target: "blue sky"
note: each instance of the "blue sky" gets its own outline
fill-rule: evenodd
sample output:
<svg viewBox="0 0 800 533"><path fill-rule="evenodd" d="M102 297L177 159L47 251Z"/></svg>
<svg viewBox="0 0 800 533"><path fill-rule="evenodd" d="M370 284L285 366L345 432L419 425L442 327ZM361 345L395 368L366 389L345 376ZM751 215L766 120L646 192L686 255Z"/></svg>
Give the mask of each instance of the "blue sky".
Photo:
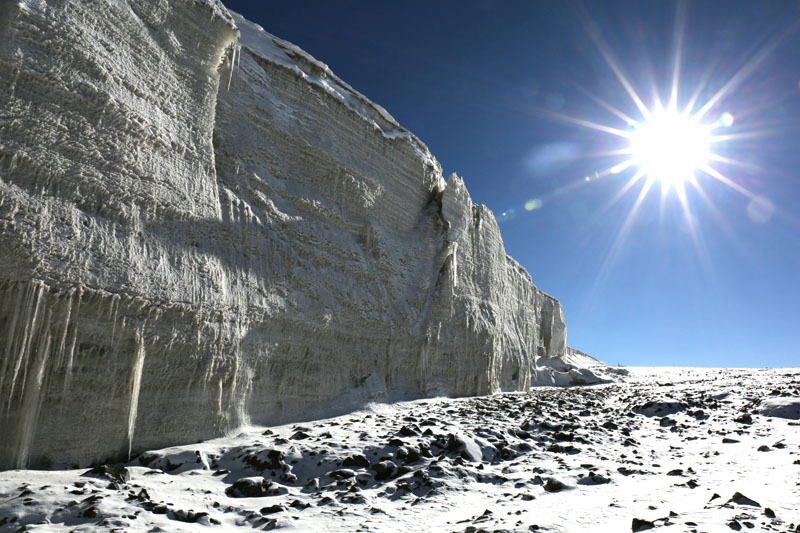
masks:
<svg viewBox="0 0 800 533"><path fill-rule="evenodd" d="M507 252L527 267L538 287L562 300L567 321L569 344L611 364L725 366L800 366L800 49L800 5L796 2L596 2L586 3L471 0L457 2L289 1L251 2L229 0L226 5L328 64L338 76L384 108L426 143L445 169L463 176L474 202L488 205L499 219ZM674 186L664 191L656 180L637 204L648 176L631 183L638 166L603 175L627 156L598 154L628 147L627 138L576 124L575 119L630 132L633 127L607 109L607 105L644 125L642 114L610 64L614 64L648 111L656 99L669 100L678 41L681 45L677 105L682 110L696 92L694 112L713 99L700 124L718 124L713 134L727 136L711 145L718 159L709 163L717 178L698 170L694 184L684 183L684 203ZM724 112L733 117L733 125L721 126Z"/></svg>

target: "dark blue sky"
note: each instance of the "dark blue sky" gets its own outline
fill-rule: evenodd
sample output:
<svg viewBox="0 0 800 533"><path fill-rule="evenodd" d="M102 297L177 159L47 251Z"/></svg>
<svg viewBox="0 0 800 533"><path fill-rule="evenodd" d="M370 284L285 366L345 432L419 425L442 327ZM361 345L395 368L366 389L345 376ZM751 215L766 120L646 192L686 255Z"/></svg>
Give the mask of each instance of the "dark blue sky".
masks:
<svg viewBox="0 0 800 533"><path fill-rule="evenodd" d="M453 2L293 1L250 2L228 0L225 5L328 64L339 77L380 105L427 144L448 174L455 171L464 178L474 202L488 205L500 221L507 252L526 266L538 287L563 301L570 344L612 364L728 366L800 366L800 2L613 2L569 3L560 1L514 2L479 0ZM710 165L731 183L698 172L699 191L686 184L687 216L675 191L652 187L622 231L646 180L635 182L615 204L608 206L635 173L634 169L586 181L623 160L623 156L596 156L600 152L626 147L626 139L553 118L559 114L625 130L625 123L591 97L597 97L637 120L642 116L596 45L605 46L648 108L654 104L654 89L666 101L672 78L676 28L684 28L678 102L683 107L697 91L697 110L740 72L742 73L701 121L712 122L726 112L734 115L735 123L723 132L739 137L712 145L715 153L742 163L715 161Z"/></svg>

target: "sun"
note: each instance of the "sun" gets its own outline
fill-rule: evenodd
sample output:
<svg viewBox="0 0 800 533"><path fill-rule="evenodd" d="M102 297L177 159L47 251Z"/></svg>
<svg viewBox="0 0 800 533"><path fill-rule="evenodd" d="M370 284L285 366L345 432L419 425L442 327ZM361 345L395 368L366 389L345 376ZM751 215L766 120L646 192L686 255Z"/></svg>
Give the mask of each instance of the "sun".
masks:
<svg viewBox="0 0 800 533"><path fill-rule="evenodd" d="M711 131L709 127L701 125L694 119L672 110L657 109L647 115L646 121L634 124L634 129L629 135L631 163L639 168L648 179L660 182L663 187L678 186L695 178L695 172L707 167L711 154Z"/></svg>

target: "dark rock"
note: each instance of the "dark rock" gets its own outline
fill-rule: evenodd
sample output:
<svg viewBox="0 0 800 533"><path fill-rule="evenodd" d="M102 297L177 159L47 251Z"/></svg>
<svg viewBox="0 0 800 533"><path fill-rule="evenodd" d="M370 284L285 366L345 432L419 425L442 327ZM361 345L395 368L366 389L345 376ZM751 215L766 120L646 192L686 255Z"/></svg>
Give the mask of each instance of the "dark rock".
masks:
<svg viewBox="0 0 800 533"><path fill-rule="evenodd" d="M83 476L98 477L104 477L115 482L124 484L130 480L130 474L126 467L121 464L115 463L117 464L106 464L92 468L84 473Z"/></svg>
<svg viewBox="0 0 800 533"><path fill-rule="evenodd" d="M683 474L683 469L673 469L666 474L669 476L682 476Z"/></svg>
<svg viewBox="0 0 800 533"><path fill-rule="evenodd" d="M389 479L397 472L397 466L394 462L386 460L388 461L382 461L372 466L372 468L375 472L375 479L379 481Z"/></svg>
<svg viewBox="0 0 800 533"><path fill-rule="evenodd" d="M727 503L733 502L739 505L745 505L757 507L762 507L759 503L747 497L739 492L736 492L728 501Z"/></svg>
<svg viewBox="0 0 800 533"><path fill-rule="evenodd" d="M545 450L552 453L576 454L580 453L580 450L571 444L563 445L552 444Z"/></svg>
<svg viewBox="0 0 800 533"><path fill-rule="evenodd" d="M158 457L154 454L144 453L145 454L141 454L138 458L139 463L143 466L147 466L154 461Z"/></svg>
<svg viewBox="0 0 800 533"><path fill-rule="evenodd" d="M235 481L232 486L226 488L226 494L231 497L235 497L239 498L246 497L262 497L270 495L270 487L273 481L260 477L252 477L250 478L245 478Z"/></svg>
<svg viewBox="0 0 800 533"><path fill-rule="evenodd" d="M662 417L680 412L685 410L689 407L681 402L665 402L661 401L657 402L649 401L639 406L634 408L633 411L644 416L653 417L653 416Z"/></svg>
<svg viewBox="0 0 800 533"><path fill-rule="evenodd" d="M663 427L671 427L676 425L677 423L674 419L664 416L666 417L661 418L659 422L660 426Z"/></svg>
<svg viewBox="0 0 800 533"><path fill-rule="evenodd" d="M631 531L636 532L654 528L655 524L650 521L637 518L633 518L631 527Z"/></svg>
<svg viewBox="0 0 800 533"><path fill-rule="evenodd" d="M300 510L304 510L312 506L310 505L312 504L302 502L296 499L291 502L290 507ZM358 487L353 487L356 488Z"/></svg>
<svg viewBox="0 0 800 533"><path fill-rule="evenodd" d="M404 462L408 464L412 464L418 462L422 457L421 453L417 449L413 448L408 448Z"/></svg>
<svg viewBox="0 0 800 533"><path fill-rule="evenodd" d="M356 454L345 458L342 462L342 466L347 467L368 467L370 464L369 460L362 454Z"/></svg>
<svg viewBox="0 0 800 533"><path fill-rule="evenodd" d="M563 483L553 478L548 478L544 485L544 490L548 492L559 492L565 488Z"/></svg>
<svg viewBox="0 0 800 533"><path fill-rule="evenodd" d="M462 440L452 434L448 434L446 443L444 447L448 452L453 453L460 451L464 444Z"/></svg>
<svg viewBox="0 0 800 533"><path fill-rule="evenodd" d="M195 523L201 518L205 516L209 516L207 512L202 512L196 513L191 510L185 511L180 509L172 510L172 515L174 519L181 522L190 523Z"/></svg>
<svg viewBox="0 0 800 533"><path fill-rule="evenodd" d="M764 510L764 515L770 518L775 518L776 516L775 512L770 508L766 507Z"/></svg>
<svg viewBox="0 0 800 533"><path fill-rule="evenodd" d="M291 437L291 439L296 440L302 440L306 439L310 437L310 435L304 431L301 430L294 433Z"/></svg>
<svg viewBox="0 0 800 533"><path fill-rule="evenodd" d="M276 470L281 468L284 463L284 453L278 450L271 449L253 454L248 454L243 457L242 461L251 466L259 470Z"/></svg>
<svg viewBox="0 0 800 533"><path fill-rule="evenodd" d="M768 452L770 451L770 447L766 445L762 445L758 447L757 451L762 452Z"/></svg>
<svg viewBox="0 0 800 533"><path fill-rule="evenodd" d="M752 424L753 422L752 417L749 413L745 413L745 414L738 416L740 417L735 418L735 422L743 424Z"/></svg>
<svg viewBox="0 0 800 533"><path fill-rule="evenodd" d="M341 479L353 478L356 474L354 470L344 468L342 469L338 469L330 472L329 475L334 478Z"/></svg>
<svg viewBox="0 0 800 533"><path fill-rule="evenodd" d="M580 479L578 483L582 485L595 485L606 484L610 483L610 479L604 476L597 474L594 472L590 472L587 476Z"/></svg>
<svg viewBox="0 0 800 533"><path fill-rule="evenodd" d="M398 432L399 435L407 437L415 436L419 434L419 432L412 428L404 424Z"/></svg>

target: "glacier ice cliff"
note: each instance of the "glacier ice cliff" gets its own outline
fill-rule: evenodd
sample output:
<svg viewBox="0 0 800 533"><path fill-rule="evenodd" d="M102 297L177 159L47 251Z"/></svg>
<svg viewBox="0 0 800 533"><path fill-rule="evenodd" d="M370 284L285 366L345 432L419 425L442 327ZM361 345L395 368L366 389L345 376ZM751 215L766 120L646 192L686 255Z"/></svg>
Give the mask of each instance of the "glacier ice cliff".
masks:
<svg viewBox="0 0 800 533"><path fill-rule="evenodd" d="M473 204L461 178L443 179L440 166L422 142L307 54L227 10L215 0L107 1L0 0L0 428L0 469L76 465L130 456L139 450L215 437L246 423L272 424L337 414L370 402L436 395L472 395L524 389L537 382L537 362L567 356L566 331L560 303L536 288L527 272L505 253L496 219L486 207Z"/></svg>

